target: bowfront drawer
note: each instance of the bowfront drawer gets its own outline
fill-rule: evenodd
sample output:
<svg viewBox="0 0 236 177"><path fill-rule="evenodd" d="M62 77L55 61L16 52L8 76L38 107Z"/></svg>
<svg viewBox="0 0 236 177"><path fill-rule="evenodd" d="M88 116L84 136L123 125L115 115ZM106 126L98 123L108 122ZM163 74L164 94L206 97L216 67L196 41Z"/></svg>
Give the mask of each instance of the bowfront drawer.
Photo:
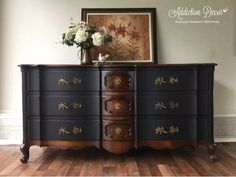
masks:
<svg viewBox="0 0 236 177"><path fill-rule="evenodd" d="M134 72L130 71L102 71L102 90L106 91L113 90L119 91L126 90L133 90L134 88Z"/></svg>
<svg viewBox="0 0 236 177"><path fill-rule="evenodd" d="M75 120L57 120L45 121L43 120L39 121L35 120L31 120L28 125L29 127L29 138L32 140L69 140L67 141L74 140L99 140L100 138L100 125L99 120Z"/></svg>
<svg viewBox="0 0 236 177"><path fill-rule="evenodd" d="M35 69L27 72L27 77L28 83L27 90L32 90L39 91L37 90L46 91L98 91L99 89L99 71L100 70L91 68L87 69L83 68L77 69L71 69L62 68L58 69L52 68L47 68L49 69L35 70Z"/></svg>
<svg viewBox="0 0 236 177"><path fill-rule="evenodd" d="M134 113L134 97L131 95L124 95L122 96L103 96L102 99L102 114L105 115L121 115L126 116L133 115Z"/></svg>
<svg viewBox="0 0 236 177"><path fill-rule="evenodd" d="M171 120L165 119L167 120L138 120L138 139L143 140L173 140L180 139L184 140L191 139L196 139L197 136L196 131L196 127L197 127L195 119L181 120Z"/></svg>
<svg viewBox="0 0 236 177"><path fill-rule="evenodd" d="M146 69L141 69L137 71L137 83L138 91L164 91L191 90L196 90L197 88L197 73L195 69L180 69L182 70L176 69L164 69L156 68L158 69L144 68Z"/></svg>
<svg viewBox="0 0 236 177"><path fill-rule="evenodd" d="M197 113L197 109L196 103L197 105L196 95L170 95L172 94L165 95L159 94L161 95L155 94L141 94L137 96L137 111L138 115L178 115L182 114L187 115L194 115Z"/></svg>
<svg viewBox="0 0 236 177"><path fill-rule="evenodd" d="M46 95L42 95L40 96L36 95L32 95L28 96L28 112L27 114L31 116L36 115L88 115L86 116L95 115L99 115L99 96L98 94L96 95Z"/></svg>
<svg viewBox="0 0 236 177"><path fill-rule="evenodd" d="M102 123L103 123L102 128L103 126L103 140L130 140L134 139L134 122L132 121L111 121L103 120Z"/></svg>

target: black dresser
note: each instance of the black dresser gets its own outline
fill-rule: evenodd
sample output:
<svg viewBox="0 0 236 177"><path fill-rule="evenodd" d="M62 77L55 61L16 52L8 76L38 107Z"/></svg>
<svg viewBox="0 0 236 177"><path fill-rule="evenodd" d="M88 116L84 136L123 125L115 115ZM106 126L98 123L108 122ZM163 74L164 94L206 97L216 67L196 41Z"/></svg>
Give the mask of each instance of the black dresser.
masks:
<svg viewBox="0 0 236 177"><path fill-rule="evenodd" d="M22 75L23 105L23 144L21 148L23 155L21 162L26 163L29 158L29 149L31 145L48 146L55 146L63 148L74 148L78 149L93 146L104 149L110 152L119 154L124 153L134 148L145 146L157 149L174 148L186 145L193 145L204 144L208 146L209 150L209 159L214 161L214 154L216 147L214 143L213 124L213 100L214 68L216 64L171 64L167 65L146 65L142 66L130 65L106 65L102 66L86 65L21 65Z"/></svg>

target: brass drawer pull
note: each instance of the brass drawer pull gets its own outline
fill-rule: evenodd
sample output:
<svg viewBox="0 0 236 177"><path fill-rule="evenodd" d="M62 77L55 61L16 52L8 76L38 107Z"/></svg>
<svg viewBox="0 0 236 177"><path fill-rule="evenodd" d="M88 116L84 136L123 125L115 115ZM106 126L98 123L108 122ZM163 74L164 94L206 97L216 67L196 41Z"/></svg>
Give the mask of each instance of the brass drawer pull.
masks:
<svg viewBox="0 0 236 177"><path fill-rule="evenodd" d="M168 130L165 130L165 128L163 126L155 128L155 130L154 128L155 134L159 135L166 134L175 134L179 133L179 127L177 126L172 126L174 125L170 126Z"/></svg>
<svg viewBox="0 0 236 177"><path fill-rule="evenodd" d="M67 110L65 109L72 110L78 110L82 108L82 104L78 102L73 102L72 104L68 104L64 102L60 102L57 106L59 111L60 110Z"/></svg>
<svg viewBox="0 0 236 177"><path fill-rule="evenodd" d="M71 81L68 80L62 77L63 78L58 79L57 81L58 85L63 86L67 84L68 85L77 85L81 84L82 80L80 77L73 77Z"/></svg>
<svg viewBox="0 0 236 177"><path fill-rule="evenodd" d="M116 77L115 79L114 77L114 84L115 86L119 86L122 82L122 79L120 77Z"/></svg>
<svg viewBox="0 0 236 177"><path fill-rule="evenodd" d="M169 109L173 110L179 108L179 103L175 101L170 101L167 106L163 101L158 101L157 103L156 101L155 108L156 110Z"/></svg>
<svg viewBox="0 0 236 177"><path fill-rule="evenodd" d="M67 129L62 127L58 129L58 134L61 135L69 134L72 135L78 135L82 133L82 128L80 127L75 127L77 126L73 127L73 129L71 131L67 130L65 130Z"/></svg>
<svg viewBox="0 0 236 177"><path fill-rule="evenodd" d="M122 131L122 130L118 125L114 130L115 134L119 135Z"/></svg>
<svg viewBox="0 0 236 177"><path fill-rule="evenodd" d="M165 78L161 76L162 77L157 77L154 82L155 82L156 87L157 86L160 86L165 84L168 85L166 84L172 85L177 84L179 82L179 78L177 76L173 76L169 77L166 81Z"/></svg>

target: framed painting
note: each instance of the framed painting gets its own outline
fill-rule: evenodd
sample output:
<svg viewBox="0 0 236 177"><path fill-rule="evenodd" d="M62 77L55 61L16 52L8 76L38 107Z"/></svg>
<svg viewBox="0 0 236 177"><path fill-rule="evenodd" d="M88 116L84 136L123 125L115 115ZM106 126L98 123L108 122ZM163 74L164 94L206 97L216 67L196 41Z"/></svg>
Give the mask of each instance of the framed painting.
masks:
<svg viewBox="0 0 236 177"><path fill-rule="evenodd" d="M90 24L95 25L97 29L105 27L112 36L112 42L107 45L92 48L91 53L94 62L97 62L99 54L105 56L107 53L109 57L106 60L106 62L113 63L157 63L157 57L156 24L156 8L119 8L113 9L107 8L103 9L99 8L100 9L82 8L82 20L87 22Z"/></svg>

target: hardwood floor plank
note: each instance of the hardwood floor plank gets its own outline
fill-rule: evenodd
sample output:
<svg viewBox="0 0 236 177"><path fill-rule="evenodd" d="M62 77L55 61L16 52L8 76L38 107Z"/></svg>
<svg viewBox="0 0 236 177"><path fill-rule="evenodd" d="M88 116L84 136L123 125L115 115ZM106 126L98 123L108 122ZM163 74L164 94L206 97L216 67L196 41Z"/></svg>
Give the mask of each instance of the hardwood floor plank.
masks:
<svg viewBox="0 0 236 177"><path fill-rule="evenodd" d="M148 158L146 154L140 154L140 153L134 158L136 158L137 166L139 173L140 176L151 176L151 174L148 164Z"/></svg>
<svg viewBox="0 0 236 177"><path fill-rule="evenodd" d="M186 159L186 160L194 169L200 176L208 176L209 174L207 170L196 160L196 156L193 152L192 154L192 151L184 151L186 152L181 151L182 156Z"/></svg>
<svg viewBox="0 0 236 177"><path fill-rule="evenodd" d="M5 160L0 163L0 175L7 175L11 173L16 167L19 163L20 165L19 157L20 159L19 152L14 151L11 153L6 154L6 158L4 158ZM16 160L17 159L19 160Z"/></svg>
<svg viewBox="0 0 236 177"><path fill-rule="evenodd" d="M139 176L139 172L135 158L135 157L132 156L130 157L125 158L125 165L128 177L129 176Z"/></svg>
<svg viewBox="0 0 236 177"><path fill-rule="evenodd" d="M61 150L63 151L59 152L55 159L54 159L50 165L47 169L44 174L44 176L56 176L61 174L57 173L61 171L60 170L65 163L65 158L63 157L66 157L66 152L65 150Z"/></svg>
<svg viewBox="0 0 236 177"><path fill-rule="evenodd" d="M170 167L168 165L160 164L161 165L157 165L160 171L162 176L175 176L175 175L172 171Z"/></svg>
<svg viewBox="0 0 236 177"><path fill-rule="evenodd" d="M28 164L25 164L26 168L25 170L21 171L21 173L16 175L17 176L26 176L26 175L30 176L34 174L36 170L40 167L43 162L45 154L47 154L48 149L49 149L51 148L46 148L46 147L38 149L38 147L34 146L32 148L31 146L30 152L31 156L30 154L30 160ZM19 163L20 165L18 166L22 166L21 163Z"/></svg>
<svg viewBox="0 0 236 177"><path fill-rule="evenodd" d="M156 156L157 162L159 164L168 164L168 165L174 175L175 174L177 176L183 176L184 174L178 166L175 161L171 155L171 153L173 153L176 151L174 150L165 150L162 152L161 150L158 156ZM178 151L177 149L176 152Z"/></svg>
<svg viewBox="0 0 236 177"><path fill-rule="evenodd" d="M30 158L28 164L21 164L19 160L21 156L19 149L19 146L0 146L0 175L9 176L130 176L128 175L135 176L236 176L236 160L235 156L236 150L236 143L218 143L218 147L216 154L218 158L215 163L210 163L208 160L207 148L204 146L200 146L195 149L187 148L182 148L174 150L155 150L148 148L142 148L138 150L134 150L128 153L120 155L116 155L94 148L90 148L82 150L61 150L56 148L48 147L40 148L36 146L31 147L30 152Z"/></svg>
<svg viewBox="0 0 236 177"><path fill-rule="evenodd" d="M57 156L59 152L59 150L58 149L50 148L52 147L48 148L47 148L43 154L42 157L42 161L43 161L39 167L38 166L37 171L46 171L51 164Z"/></svg>
<svg viewBox="0 0 236 177"><path fill-rule="evenodd" d="M189 176L200 176L198 172L190 165L180 153L176 154L173 157L173 158L175 161L180 170L186 175Z"/></svg>
<svg viewBox="0 0 236 177"><path fill-rule="evenodd" d="M147 150L147 154L148 160L147 158L148 162L147 161L149 168L149 169L152 176L161 176L161 173L157 166L157 163L155 162L156 160L152 153L154 152L152 148L151 152L153 152L151 153Z"/></svg>
<svg viewBox="0 0 236 177"><path fill-rule="evenodd" d="M84 151L80 152L82 151L75 151L74 157L75 157L66 175L67 176L79 176L80 172L81 172L82 166L85 160L86 155L87 154L82 152Z"/></svg>
<svg viewBox="0 0 236 177"><path fill-rule="evenodd" d="M124 163L125 155L119 155L121 156L117 156L117 162L116 171L114 175L115 176L127 176L127 173L125 168L124 167Z"/></svg>

